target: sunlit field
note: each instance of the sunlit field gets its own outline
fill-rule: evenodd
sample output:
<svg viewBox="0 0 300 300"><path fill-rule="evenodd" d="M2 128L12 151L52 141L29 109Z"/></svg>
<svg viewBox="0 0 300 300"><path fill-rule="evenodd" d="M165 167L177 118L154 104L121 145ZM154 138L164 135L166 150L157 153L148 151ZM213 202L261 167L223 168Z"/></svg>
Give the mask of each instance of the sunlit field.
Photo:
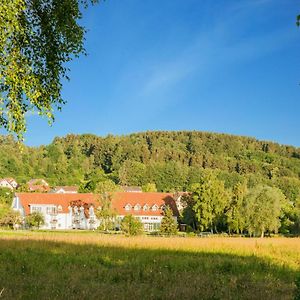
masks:
<svg viewBox="0 0 300 300"><path fill-rule="evenodd" d="M0 232L0 299L7 299L294 299L298 289L296 284L300 268L300 238L268 238L260 239L209 237L204 238L194 237L153 237L149 236L129 237L118 235L105 235L93 232Z"/></svg>

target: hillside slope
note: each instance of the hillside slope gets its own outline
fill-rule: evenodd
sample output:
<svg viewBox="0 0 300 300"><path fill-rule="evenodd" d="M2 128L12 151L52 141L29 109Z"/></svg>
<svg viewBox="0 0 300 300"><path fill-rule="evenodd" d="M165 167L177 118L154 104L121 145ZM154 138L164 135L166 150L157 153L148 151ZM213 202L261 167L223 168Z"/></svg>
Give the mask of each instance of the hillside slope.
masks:
<svg viewBox="0 0 300 300"><path fill-rule="evenodd" d="M196 182L202 172L206 169L213 169L225 183L227 187L231 187L237 182L247 180L249 187L259 183L279 186L292 201L300 194L300 148L261 141L252 138L221 134L193 131L179 131L177 132L150 132L138 133L125 136L114 136L100 137L88 134L80 135L71 134L61 138L55 138L52 143L46 146L34 147L24 146L23 152L20 152L14 139L9 136L0 136L0 177L10 176L14 177L20 182L25 182L31 178L46 178L50 184L79 184L93 174L111 179L117 183L132 185L142 185L148 183L155 183L159 191L186 190L191 183Z"/></svg>

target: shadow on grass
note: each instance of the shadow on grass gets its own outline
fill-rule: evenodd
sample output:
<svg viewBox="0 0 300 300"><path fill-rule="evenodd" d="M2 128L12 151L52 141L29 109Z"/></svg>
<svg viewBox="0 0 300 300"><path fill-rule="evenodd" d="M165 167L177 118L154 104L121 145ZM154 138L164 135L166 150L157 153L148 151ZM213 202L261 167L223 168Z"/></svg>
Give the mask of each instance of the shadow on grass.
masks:
<svg viewBox="0 0 300 300"><path fill-rule="evenodd" d="M266 260L252 256L247 257L221 253L189 252L169 250L133 249L84 244L78 245L62 242L27 240L0 240L0 299L7 299L265 299L292 299L295 292L295 286L294 281L297 276L296 272L286 267L279 267Z"/></svg>

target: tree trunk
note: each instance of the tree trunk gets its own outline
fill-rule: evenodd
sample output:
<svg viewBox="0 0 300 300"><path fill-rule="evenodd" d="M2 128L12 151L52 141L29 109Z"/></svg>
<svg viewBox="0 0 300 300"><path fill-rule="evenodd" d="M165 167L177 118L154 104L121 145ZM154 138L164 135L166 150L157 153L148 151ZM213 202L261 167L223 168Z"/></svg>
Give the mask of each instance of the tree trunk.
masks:
<svg viewBox="0 0 300 300"><path fill-rule="evenodd" d="M261 238L265 237L264 236L264 230L262 230L261 234Z"/></svg>
<svg viewBox="0 0 300 300"><path fill-rule="evenodd" d="M217 228L217 226L215 224L214 227L215 233L218 233Z"/></svg>

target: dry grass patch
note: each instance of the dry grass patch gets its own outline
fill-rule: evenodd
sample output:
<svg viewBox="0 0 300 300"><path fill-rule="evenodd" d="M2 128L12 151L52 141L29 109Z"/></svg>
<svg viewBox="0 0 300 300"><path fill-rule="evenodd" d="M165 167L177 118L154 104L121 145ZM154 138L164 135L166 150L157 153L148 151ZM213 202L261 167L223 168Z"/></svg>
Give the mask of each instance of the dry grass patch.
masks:
<svg viewBox="0 0 300 300"><path fill-rule="evenodd" d="M163 238L142 236L136 237L113 236L82 232L29 232L9 233L1 232L0 237L0 290L4 288L2 299L129 299L133 298L146 299L292 299L296 288L294 283L300 268L300 239L275 238L271 239L223 238Z"/></svg>

